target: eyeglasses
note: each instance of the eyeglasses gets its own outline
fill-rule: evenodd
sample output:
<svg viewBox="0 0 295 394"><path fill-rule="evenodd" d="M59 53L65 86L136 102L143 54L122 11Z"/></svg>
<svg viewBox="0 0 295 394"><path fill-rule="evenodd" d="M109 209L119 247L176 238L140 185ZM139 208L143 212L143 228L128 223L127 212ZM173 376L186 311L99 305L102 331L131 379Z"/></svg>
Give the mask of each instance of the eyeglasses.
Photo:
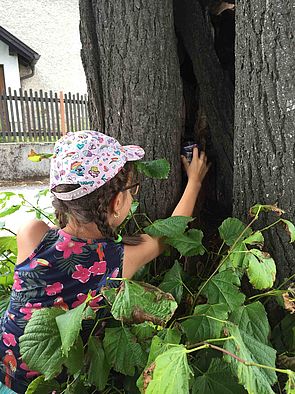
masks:
<svg viewBox="0 0 295 394"><path fill-rule="evenodd" d="M137 194L139 190L139 184L140 186L139 182L136 183L131 185L124 188L123 191L130 190L130 194L133 196L137 195Z"/></svg>

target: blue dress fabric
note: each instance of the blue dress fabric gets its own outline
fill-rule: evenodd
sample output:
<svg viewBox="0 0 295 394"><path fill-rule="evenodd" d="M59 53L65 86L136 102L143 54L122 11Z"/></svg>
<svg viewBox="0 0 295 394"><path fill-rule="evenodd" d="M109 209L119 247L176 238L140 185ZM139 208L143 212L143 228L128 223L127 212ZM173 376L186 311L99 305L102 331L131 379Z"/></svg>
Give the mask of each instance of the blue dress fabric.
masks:
<svg viewBox="0 0 295 394"><path fill-rule="evenodd" d="M19 337L23 334L25 327L32 315L33 311L46 307L57 307L67 310L77 307L86 299L89 291L94 298L90 301L90 307L96 311L101 307L103 300L100 294L101 287L105 285L108 277L121 277L124 248L123 244L104 239L91 240L81 239L70 235L59 229L50 229L34 252L25 261L15 266L14 281L9 306L4 316L0 321L0 381L17 393L24 393L29 383L39 375L38 371L31 371L21 358L19 348ZM107 283L115 286L119 285L120 281L111 281Z"/></svg>

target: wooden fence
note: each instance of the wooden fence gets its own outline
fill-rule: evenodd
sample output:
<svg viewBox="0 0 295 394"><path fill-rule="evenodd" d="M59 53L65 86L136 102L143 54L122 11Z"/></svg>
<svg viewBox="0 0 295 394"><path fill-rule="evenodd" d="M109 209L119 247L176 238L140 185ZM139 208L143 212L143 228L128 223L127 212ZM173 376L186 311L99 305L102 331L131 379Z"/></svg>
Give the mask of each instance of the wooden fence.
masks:
<svg viewBox="0 0 295 394"><path fill-rule="evenodd" d="M87 99L86 95L75 94L69 93L65 95L62 91L58 94L51 91L47 92L40 91L38 92L20 90L12 92L11 88L8 88L8 93L3 92L0 96L0 142L37 141L53 141L57 139L68 131L73 131L89 129L89 121Z"/></svg>

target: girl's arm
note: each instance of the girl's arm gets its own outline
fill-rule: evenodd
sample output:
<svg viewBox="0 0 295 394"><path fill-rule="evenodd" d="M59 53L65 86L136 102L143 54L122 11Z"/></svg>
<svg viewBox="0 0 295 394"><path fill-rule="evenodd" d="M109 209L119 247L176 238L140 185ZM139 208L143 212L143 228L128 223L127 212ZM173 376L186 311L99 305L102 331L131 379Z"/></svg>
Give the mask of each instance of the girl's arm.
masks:
<svg viewBox="0 0 295 394"><path fill-rule="evenodd" d="M173 212L171 216L191 216L201 187L201 184L210 166L207 163L207 158L204 152L201 153L199 158L198 148L194 148L193 153L193 158L190 164L185 157L182 157L183 164L188 177L188 183L180 200ZM127 278L131 278L138 269L158 256L164 251L165 245L161 240L161 238L152 237L146 234L142 235L143 242L135 246L129 245L125 245L124 250L125 250L123 264L123 277Z"/></svg>

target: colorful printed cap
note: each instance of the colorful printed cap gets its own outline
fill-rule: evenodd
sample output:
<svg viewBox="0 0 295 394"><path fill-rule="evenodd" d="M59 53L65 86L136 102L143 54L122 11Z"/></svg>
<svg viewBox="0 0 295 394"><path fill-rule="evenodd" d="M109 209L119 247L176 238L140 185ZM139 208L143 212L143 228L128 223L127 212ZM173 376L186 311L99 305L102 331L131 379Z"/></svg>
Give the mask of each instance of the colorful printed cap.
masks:
<svg viewBox="0 0 295 394"><path fill-rule="evenodd" d="M86 195L92 192L103 185L111 179L120 171L127 161L135 161L141 159L145 153L141 147L133 145L121 146L117 140L100 132L88 131L70 132L56 142L54 149L54 156L52 157L50 175L50 189L54 195L61 200L73 200ZM73 191L60 193L51 190L57 186L63 184L79 184L81 187Z"/></svg>

